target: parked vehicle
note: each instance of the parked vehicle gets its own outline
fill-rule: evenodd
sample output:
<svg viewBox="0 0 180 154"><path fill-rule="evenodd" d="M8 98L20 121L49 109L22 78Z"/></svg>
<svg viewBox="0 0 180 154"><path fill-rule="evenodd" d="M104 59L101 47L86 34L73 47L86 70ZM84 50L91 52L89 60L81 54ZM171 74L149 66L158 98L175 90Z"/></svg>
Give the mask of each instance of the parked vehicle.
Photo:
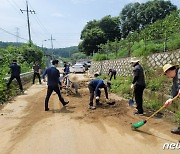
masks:
<svg viewBox="0 0 180 154"><path fill-rule="evenodd" d="M76 63L76 64L72 66L72 72L76 72L74 73L80 72L84 73L85 72L85 68L83 64L79 63Z"/></svg>

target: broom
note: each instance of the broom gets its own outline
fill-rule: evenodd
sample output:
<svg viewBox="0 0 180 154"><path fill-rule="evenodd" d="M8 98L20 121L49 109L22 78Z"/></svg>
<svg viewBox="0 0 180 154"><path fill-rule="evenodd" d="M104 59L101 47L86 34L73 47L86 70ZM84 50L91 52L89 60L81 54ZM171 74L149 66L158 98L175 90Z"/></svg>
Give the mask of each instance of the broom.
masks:
<svg viewBox="0 0 180 154"><path fill-rule="evenodd" d="M139 122L132 125L132 128L136 129L137 128L138 128L142 126L156 114L166 107L166 105L163 105L163 106L149 117L144 120ZM176 95L172 100L173 101L180 95Z"/></svg>

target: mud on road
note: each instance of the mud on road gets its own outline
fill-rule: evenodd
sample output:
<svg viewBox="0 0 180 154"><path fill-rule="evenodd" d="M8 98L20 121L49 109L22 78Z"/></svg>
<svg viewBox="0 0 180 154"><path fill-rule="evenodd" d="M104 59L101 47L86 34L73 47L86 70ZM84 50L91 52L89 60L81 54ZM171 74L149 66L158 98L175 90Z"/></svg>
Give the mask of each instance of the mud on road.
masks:
<svg viewBox="0 0 180 154"><path fill-rule="evenodd" d="M128 102L113 94L110 94L110 98L116 100L116 105L108 105L105 103L105 99L101 99L103 105L95 110L88 110L89 98L89 92L87 88L88 80L87 78L83 78L80 83L79 95L74 94L73 92L67 97L63 89L62 95L65 99L71 101L67 107L63 107L59 102L57 95L53 93L50 99L49 104L50 111L46 112L44 110L44 101L46 93L46 85L34 85L30 88L28 90L25 95L16 97L14 101L5 106L0 112L1 113L0 120L0 132L1 136L0 141L0 153L5 154L13 153L14 154L57 154L103 154L123 154L140 153L144 154L153 153L179 153L179 150L163 150L163 143L177 143L177 141L179 136L174 135L169 132L174 126L166 122L162 119L153 119L137 131L132 131L130 123L134 123L140 121L146 117L139 116L134 116L132 108L128 106Z"/></svg>

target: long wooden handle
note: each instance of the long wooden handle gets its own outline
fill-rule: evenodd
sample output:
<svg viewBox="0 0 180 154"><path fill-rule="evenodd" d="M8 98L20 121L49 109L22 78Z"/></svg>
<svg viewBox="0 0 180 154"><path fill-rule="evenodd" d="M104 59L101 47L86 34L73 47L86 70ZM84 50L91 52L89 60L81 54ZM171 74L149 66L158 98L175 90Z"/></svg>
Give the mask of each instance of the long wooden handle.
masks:
<svg viewBox="0 0 180 154"><path fill-rule="evenodd" d="M148 121L150 119L156 114L166 107L166 105L163 105L163 106L149 117L145 120ZM176 95L172 100L173 101L180 95Z"/></svg>

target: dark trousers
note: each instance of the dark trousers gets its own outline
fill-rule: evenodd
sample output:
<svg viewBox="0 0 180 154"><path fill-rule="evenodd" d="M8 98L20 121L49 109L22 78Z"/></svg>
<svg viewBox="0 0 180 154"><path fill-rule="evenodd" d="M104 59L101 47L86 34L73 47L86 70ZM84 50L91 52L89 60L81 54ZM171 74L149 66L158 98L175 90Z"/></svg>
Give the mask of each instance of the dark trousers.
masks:
<svg viewBox="0 0 180 154"><path fill-rule="evenodd" d="M110 82L112 78L114 75L114 79L116 79L116 72L112 73L111 72L110 80Z"/></svg>
<svg viewBox="0 0 180 154"><path fill-rule="evenodd" d="M45 109L48 109L48 105L49 99L53 91L55 91L57 94L59 98L59 99L64 106L65 102L60 92L60 90L58 86L59 85L55 86L48 86L47 93L45 100Z"/></svg>
<svg viewBox="0 0 180 154"><path fill-rule="evenodd" d="M142 99L143 95L143 92L145 88L144 86L136 85L135 84L134 91L135 99L137 107L135 108L137 109L139 114L143 114L144 110L143 112L143 97Z"/></svg>
<svg viewBox="0 0 180 154"><path fill-rule="evenodd" d="M34 71L33 80L33 85L35 82L36 75L38 77L40 85L41 83L41 78L39 73L35 72Z"/></svg>
<svg viewBox="0 0 180 154"><path fill-rule="evenodd" d="M95 88L89 85L88 86L90 94L90 101L89 105L92 106L93 106L93 102L94 96ZM98 96L100 97L101 92L102 91L98 90ZM99 102L99 100L96 100L96 106Z"/></svg>
<svg viewBox="0 0 180 154"><path fill-rule="evenodd" d="M19 85L20 90L22 91L23 89L21 81L20 76L16 77L15 76L11 76L7 84L7 88L9 88L10 85L14 78L16 79Z"/></svg>

